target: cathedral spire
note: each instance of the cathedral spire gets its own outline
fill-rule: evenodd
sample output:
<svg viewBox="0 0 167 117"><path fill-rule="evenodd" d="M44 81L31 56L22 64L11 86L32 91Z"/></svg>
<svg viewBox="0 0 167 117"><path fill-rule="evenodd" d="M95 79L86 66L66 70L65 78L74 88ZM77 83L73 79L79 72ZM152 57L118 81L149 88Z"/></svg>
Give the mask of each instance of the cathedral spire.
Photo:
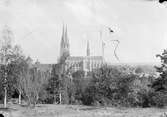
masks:
<svg viewBox="0 0 167 117"><path fill-rule="evenodd" d="M62 57L65 53L68 57L70 53L69 52L69 41L67 33L67 26L65 27L63 23L63 28L61 40L60 51L60 57Z"/></svg>
<svg viewBox="0 0 167 117"><path fill-rule="evenodd" d="M63 46L65 42L64 37L65 39L65 30L64 32L65 28L64 30L64 25L63 23L63 27L61 40L61 46Z"/></svg>
<svg viewBox="0 0 167 117"><path fill-rule="evenodd" d="M66 47L67 45L69 49L69 41L67 29L67 24L65 28L65 34L64 32L65 37L65 41Z"/></svg>
<svg viewBox="0 0 167 117"><path fill-rule="evenodd" d="M87 56L90 56L90 48L89 41L87 41Z"/></svg>

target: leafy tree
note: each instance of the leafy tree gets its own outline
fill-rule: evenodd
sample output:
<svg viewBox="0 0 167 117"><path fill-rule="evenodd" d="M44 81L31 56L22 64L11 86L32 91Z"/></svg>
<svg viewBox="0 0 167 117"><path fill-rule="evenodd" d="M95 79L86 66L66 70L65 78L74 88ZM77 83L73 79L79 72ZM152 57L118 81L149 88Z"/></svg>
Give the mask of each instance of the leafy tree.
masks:
<svg viewBox="0 0 167 117"><path fill-rule="evenodd" d="M68 92L69 87L67 87L71 85L69 85L71 82L71 77L70 68L66 68L66 61L69 56L69 53L68 52L64 52L62 56L60 58L58 62L57 66L56 70L57 68L57 72L58 78L61 80L59 80L61 85L60 86L59 92L59 96L61 100L60 103L67 103L65 104L69 103L69 99Z"/></svg>
<svg viewBox="0 0 167 117"><path fill-rule="evenodd" d="M124 106L129 104L129 95L133 90L133 83L136 76L133 74L129 74L126 69L123 71L122 71L123 69L119 67L114 66L114 67L107 66L103 66L103 67L94 71L93 70L92 78L91 82L89 84L84 93L83 100L82 100L84 104L86 104L107 105L109 104L117 106L118 105L124 105Z"/></svg>
<svg viewBox="0 0 167 117"><path fill-rule="evenodd" d="M48 96L46 102L49 103L54 103L58 100L56 100L57 98L57 94L61 93L60 92L60 90L62 83L61 85L61 80L59 76L56 71L57 71L57 65L52 65L51 77L50 78L47 85L46 90L48 94Z"/></svg>
<svg viewBox="0 0 167 117"><path fill-rule="evenodd" d="M23 88L22 84L23 86L22 82L24 75L22 75L26 72L24 71L27 71L29 66L27 60L24 56L22 52L20 47L19 46L15 46L14 49L14 51L16 58L14 61L10 61L12 62L8 65L9 67L8 78L9 76L12 81L13 79L13 81L10 87L19 94L19 104L21 104L21 96L24 96L22 95L23 93Z"/></svg>
<svg viewBox="0 0 167 117"><path fill-rule="evenodd" d="M71 76L68 71L69 70L65 70L64 65L66 63L59 63L57 64L52 66L51 76L48 82L46 89L49 96L47 99L48 102L49 100L49 103L54 103L58 102L59 103L63 103L68 104L69 102L69 97L71 97L71 94L68 92L73 92L71 91L72 89L72 83L73 85L72 81ZM59 96L58 98L56 97ZM60 100L57 100L58 99Z"/></svg>
<svg viewBox="0 0 167 117"><path fill-rule="evenodd" d="M27 58L24 56L20 47L16 45L13 45L12 41L13 37L13 33L12 32L8 26L5 26L3 31L2 32L2 37L0 41L0 58L2 65L1 63L0 70L1 82L2 80L0 87L4 87L4 107L6 107L7 100L7 96L11 96L13 92L17 91L19 95L19 103L21 103L21 96L25 96L28 100L30 104L34 104L35 105L39 98L40 91L42 90L43 86L46 82L47 77L49 77L49 73L47 72L40 71L37 67L33 65L32 60L30 57L27 57Z"/></svg>
<svg viewBox="0 0 167 117"><path fill-rule="evenodd" d="M48 83L46 82L50 75L50 74L46 72L40 71L40 69L36 69L36 67L33 67L29 69L26 73L23 81L24 91L29 103L29 105L31 105L35 106L35 105L37 102L39 98L39 93L40 95L41 90L43 90L44 84Z"/></svg>
<svg viewBox="0 0 167 117"><path fill-rule="evenodd" d="M41 90L43 90L43 86L46 82L47 84L47 80L50 74L49 72L45 72L40 70L36 64L34 66L31 59L32 58L28 57L20 56L19 58L14 61L11 62L8 66L9 66L8 71L8 78L14 82L9 83L7 83L12 85L8 86L12 89L13 89L18 92L19 96L19 104L21 104L21 99L22 95L26 100L27 98L30 105L32 104L35 105L37 102L38 101Z"/></svg>
<svg viewBox="0 0 167 117"><path fill-rule="evenodd" d="M153 82L152 87L156 90L154 91L159 91L166 92L167 90L167 50L164 50L162 54L161 55L159 54L155 56L160 57L161 61L161 63L162 63L160 67L157 67L156 65L156 69L160 76L158 77L160 78L158 78Z"/></svg>
<svg viewBox="0 0 167 117"><path fill-rule="evenodd" d="M167 105L167 97L166 99L167 95L167 50L165 50L161 53L163 54L159 54L155 56L158 57L159 57L161 61L161 66L158 67L158 66L155 67L158 73L159 73L159 77L153 81L153 84L152 82L151 86L154 91L154 95L152 97L153 103L154 101L153 105L157 106L162 107L166 105Z"/></svg>
<svg viewBox="0 0 167 117"><path fill-rule="evenodd" d="M85 75L84 71L77 71L73 73L72 76L74 85L75 95L74 94L75 100L80 101L81 101L81 100L83 96L82 96L86 87L87 84L86 83Z"/></svg>
<svg viewBox="0 0 167 117"><path fill-rule="evenodd" d="M2 82L4 89L4 106L6 109L7 97L7 93L8 93L7 91L10 87L11 81L15 81L11 79L13 78L13 77L9 75L11 70L10 65L9 65L11 62L16 60L18 56L17 55L15 52L15 48L17 47L12 45L13 34L11 30L8 26L5 26L2 32L2 37L0 41L1 42L0 49L0 57L1 61L0 72L2 80Z"/></svg>

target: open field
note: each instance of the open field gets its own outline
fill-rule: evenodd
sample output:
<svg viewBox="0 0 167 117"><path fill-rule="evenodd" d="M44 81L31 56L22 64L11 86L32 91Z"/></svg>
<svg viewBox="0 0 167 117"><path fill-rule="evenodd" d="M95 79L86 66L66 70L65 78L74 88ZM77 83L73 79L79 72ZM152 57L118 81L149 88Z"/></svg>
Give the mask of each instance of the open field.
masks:
<svg viewBox="0 0 167 117"><path fill-rule="evenodd" d="M161 117L162 114L167 111L167 109L149 108L120 108L102 107L91 107L85 106L67 105L38 105L34 108L33 109L28 107L23 107L16 105L10 105L11 110L4 113L8 113L7 116L12 117ZM0 112L4 112L1 108L1 110Z"/></svg>

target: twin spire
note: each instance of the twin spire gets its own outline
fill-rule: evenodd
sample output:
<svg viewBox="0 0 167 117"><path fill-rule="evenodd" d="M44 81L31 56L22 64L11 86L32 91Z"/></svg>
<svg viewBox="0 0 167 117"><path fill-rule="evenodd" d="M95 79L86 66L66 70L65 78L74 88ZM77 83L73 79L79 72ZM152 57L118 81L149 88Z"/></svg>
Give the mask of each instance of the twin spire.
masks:
<svg viewBox="0 0 167 117"><path fill-rule="evenodd" d="M67 32L67 24L65 27L63 24L63 28L61 42L60 53L60 57L62 57L65 53L69 55L70 55L70 53L69 48L70 50L69 40Z"/></svg>
<svg viewBox="0 0 167 117"><path fill-rule="evenodd" d="M68 48L69 48L69 41L67 31L67 24L65 27L63 24L63 29L61 42L61 46Z"/></svg>

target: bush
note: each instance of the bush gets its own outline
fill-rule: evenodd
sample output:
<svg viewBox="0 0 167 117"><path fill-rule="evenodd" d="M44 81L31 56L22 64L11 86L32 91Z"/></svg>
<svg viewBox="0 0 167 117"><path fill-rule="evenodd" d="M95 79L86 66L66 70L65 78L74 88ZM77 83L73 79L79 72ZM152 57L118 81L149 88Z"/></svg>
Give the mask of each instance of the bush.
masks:
<svg viewBox="0 0 167 117"><path fill-rule="evenodd" d="M148 107L150 106L150 102L152 91L150 87L149 86L153 78L154 77L136 77L133 82L133 84L131 88L132 88L132 91L130 97L132 101L131 105L132 104L134 106Z"/></svg>
<svg viewBox="0 0 167 117"><path fill-rule="evenodd" d="M83 94L82 93L82 97L81 100L84 105L92 105L94 102L95 95L95 91L93 90L95 90L93 86L88 86L85 90Z"/></svg>
<svg viewBox="0 0 167 117"><path fill-rule="evenodd" d="M161 59L161 63L162 63L160 67L155 67L157 71L160 75L159 77L152 82L151 86L155 93L152 97L154 107L155 106L162 107L167 105L167 66L166 68L167 62L167 50L164 50L162 54L155 55Z"/></svg>
<svg viewBox="0 0 167 117"><path fill-rule="evenodd" d="M158 106L157 101L153 98L159 94L155 94L154 90L152 90L149 86L154 78L155 77L149 76L151 77L141 77L137 75L133 74L133 72L124 72L127 71L124 67L124 71L122 68L105 66L95 71L93 71L91 80L84 92L82 97L82 103L88 105L95 105L100 106L98 105L105 106L117 106L136 107L143 107ZM163 98L163 96L160 97Z"/></svg>
<svg viewBox="0 0 167 117"><path fill-rule="evenodd" d="M62 77L61 81L62 85L63 88L61 92L62 96L62 103L69 104L82 104L86 105L107 106L116 106L137 107L146 107L155 106L162 107L167 102L166 97L167 97L165 94L156 92L150 87L149 87L152 82L154 78L155 77L140 77L139 75L133 74L133 72L129 70L129 66L128 68L127 66L128 70L124 66L123 68L114 66L103 66L102 68L94 70L93 72L89 74L89 78L84 78L84 72L82 71L78 71L72 74L73 80L69 79L69 77ZM41 102L44 103L53 103L55 102L54 95L58 93L59 87L57 87L60 82L60 80L57 75L53 75L49 81L48 88L47 86L46 93L46 98L45 96L41 97Z"/></svg>
<svg viewBox="0 0 167 117"><path fill-rule="evenodd" d="M155 93L152 97L152 106L161 107L161 108L167 105L167 93L163 92L155 92Z"/></svg>
<svg viewBox="0 0 167 117"><path fill-rule="evenodd" d="M111 67L105 66L101 68L94 71L93 71L92 75L92 79L85 91L84 94L82 101L83 101L83 104L90 105L103 105L101 106L108 105L116 105L114 106L123 105L127 105L129 104L128 99L128 94L132 91L131 86L132 83L135 78L135 75L131 74L127 74L127 72L123 72L122 69L115 67Z"/></svg>

